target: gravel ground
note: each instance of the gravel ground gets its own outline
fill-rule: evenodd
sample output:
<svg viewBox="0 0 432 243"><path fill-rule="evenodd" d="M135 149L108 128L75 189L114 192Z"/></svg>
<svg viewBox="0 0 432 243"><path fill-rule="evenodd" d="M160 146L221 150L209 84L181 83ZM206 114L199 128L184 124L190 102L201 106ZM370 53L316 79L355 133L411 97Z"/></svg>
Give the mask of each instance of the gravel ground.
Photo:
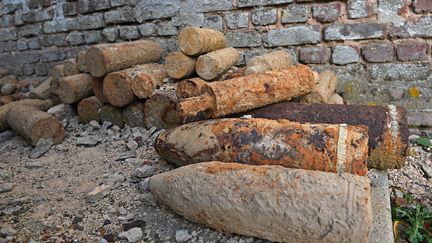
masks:
<svg viewBox="0 0 432 243"><path fill-rule="evenodd" d="M101 126L95 123L84 125L78 123L75 117L69 120L65 120L67 136L62 144L52 146L50 150L37 159L30 159L35 150L9 130L0 134L0 226L0 241L33 242L217 242L267 242L258 239L230 234L224 234L187 221L156 201L147 190L145 178L174 168L159 158L152 145L158 133L155 129L119 128L106 123ZM389 172L393 191L393 197L401 196L402 191L411 193L425 204L431 205L432 193L432 180L428 170L432 169L431 153L419 147L412 147L406 166L401 170Z"/></svg>

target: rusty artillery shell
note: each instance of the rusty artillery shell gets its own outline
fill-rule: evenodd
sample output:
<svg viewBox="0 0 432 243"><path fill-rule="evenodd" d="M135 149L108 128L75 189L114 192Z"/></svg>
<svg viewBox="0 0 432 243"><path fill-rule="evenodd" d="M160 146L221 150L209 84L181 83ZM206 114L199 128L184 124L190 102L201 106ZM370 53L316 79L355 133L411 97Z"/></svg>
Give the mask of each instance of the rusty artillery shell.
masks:
<svg viewBox="0 0 432 243"><path fill-rule="evenodd" d="M367 125L369 128L369 152L368 167L380 169L397 169L403 167L405 160L409 142L408 138L409 134L406 110L401 107L397 107L393 105L385 106L344 105L316 104L303 104L287 102L282 102L246 112L256 118L279 119L286 119L297 122L338 124L343 123L351 125Z"/></svg>
<svg viewBox="0 0 432 243"><path fill-rule="evenodd" d="M205 118L216 118L235 113L242 112L255 108L290 99L310 92L315 83L315 77L312 71L308 66L302 65L298 65L275 71L268 71L264 73L254 74L222 81L207 83L203 89L204 93L202 95L178 101L178 109L183 122L188 122Z"/></svg>
<svg viewBox="0 0 432 243"><path fill-rule="evenodd" d="M180 126L162 133L157 138L155 148L162 158L179 166L195 163L215 160L219 161L261 165L280 165L285 167L325 171L330 172L344 172L362 175L367 174L367 144L368 138L366 126L354 126L322 124L302 124L285 120L251 119L238 119L220 119L197 122Z"/></svg>
<svg viewBox="0 0 432 243"><path fill-rule="evenodd" d="M312 242L339 243L363 243L368 242L372 223L372 215L370 182L367 177L345 174L339 175L332 173L285 168L278 166L256 166L231 163L207 162L183 167L151 177L149 181L149 190L159 200L187 219L210 227L218 230L252 236L279 242L301 243Z"/></svg>

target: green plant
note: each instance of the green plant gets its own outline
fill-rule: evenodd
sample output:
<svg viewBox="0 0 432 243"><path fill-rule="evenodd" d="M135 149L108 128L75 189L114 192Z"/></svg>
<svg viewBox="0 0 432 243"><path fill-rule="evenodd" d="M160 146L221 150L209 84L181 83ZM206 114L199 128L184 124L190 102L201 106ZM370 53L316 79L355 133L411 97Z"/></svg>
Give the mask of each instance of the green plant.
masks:
<svg viewBox="0 0 432 243"><path fill-rule="evenodd" d="M421 137L416 139L416 143L422 146L427 147L432 147L432 141L431 141L432 139L427 137Z"/></svg>
<svg viewBox="0 0 432 243"><path fill-rule="evenodd" d="M394 229L396 238L398 238L400 234L399 229L404 232L400 232L407 236L407 239L412 243L432 243L432 233L431 229L432 223L432 208L416 203L412 196L406 194L405 198L408 204L406 205L395 207L393 209Z"/></svg>

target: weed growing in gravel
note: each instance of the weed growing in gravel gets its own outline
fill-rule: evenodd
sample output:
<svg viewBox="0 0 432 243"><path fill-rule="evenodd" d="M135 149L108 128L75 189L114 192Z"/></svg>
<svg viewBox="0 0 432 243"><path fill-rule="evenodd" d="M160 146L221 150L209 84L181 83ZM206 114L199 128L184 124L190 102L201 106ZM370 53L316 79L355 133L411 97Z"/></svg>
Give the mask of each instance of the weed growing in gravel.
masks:
<svg viewBox="0 0 432 243"><path fill-rule="evenodd" d="M393 215L395 239L396 242L400 242L400 239L406 239L412 243L432 243L432 208L422 205L415 201L411 195L405 195L406 204L399 206L393 207Z"/></svg>

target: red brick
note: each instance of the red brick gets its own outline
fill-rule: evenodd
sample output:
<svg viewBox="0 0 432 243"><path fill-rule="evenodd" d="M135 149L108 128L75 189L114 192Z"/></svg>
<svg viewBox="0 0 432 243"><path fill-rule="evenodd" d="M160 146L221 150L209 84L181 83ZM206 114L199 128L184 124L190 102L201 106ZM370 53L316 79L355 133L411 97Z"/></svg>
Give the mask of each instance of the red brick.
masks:
<svg viewBox="0 0 432 243"><path fill-rule="evenodd" d="M329 48L315 47L306 47L308 48L304 48L300 49L299 58L302 63L311 64L322 64L328 62L328 61L330 57L330 50Z"/></svg>
<svg viewBox="0 0 432 243"><path fill-rule="evenodd" d="M404 40L396 43L396 51L398 59L398 60L403 61L423 61L427 60L427 57L428 45L426 42L415 40Z"/></svg>
<svg viewBox="0 0 432 243"><path fill-rule="evenodd" d="M331 22L335 21L339 18L341 9L341 4L339 3L328 3L324 4L317 4L313 6L313 15L318 21L323 22Z"/></svg>
<svg viewBox="0 0 432 243"><path fill-rule="evenodd" d="M428 12L432 12L432 1L430 0L416 0L413 2L414 10L417 13Z"/></svg>
<svg viewBox="0 0 432 243"><path fill-rule="evenodd" d="M362 53L366 61L376 63L389 62L393 61L393 44L390 42L376 42L368 44L367 44L362 47Z"/></svg>

